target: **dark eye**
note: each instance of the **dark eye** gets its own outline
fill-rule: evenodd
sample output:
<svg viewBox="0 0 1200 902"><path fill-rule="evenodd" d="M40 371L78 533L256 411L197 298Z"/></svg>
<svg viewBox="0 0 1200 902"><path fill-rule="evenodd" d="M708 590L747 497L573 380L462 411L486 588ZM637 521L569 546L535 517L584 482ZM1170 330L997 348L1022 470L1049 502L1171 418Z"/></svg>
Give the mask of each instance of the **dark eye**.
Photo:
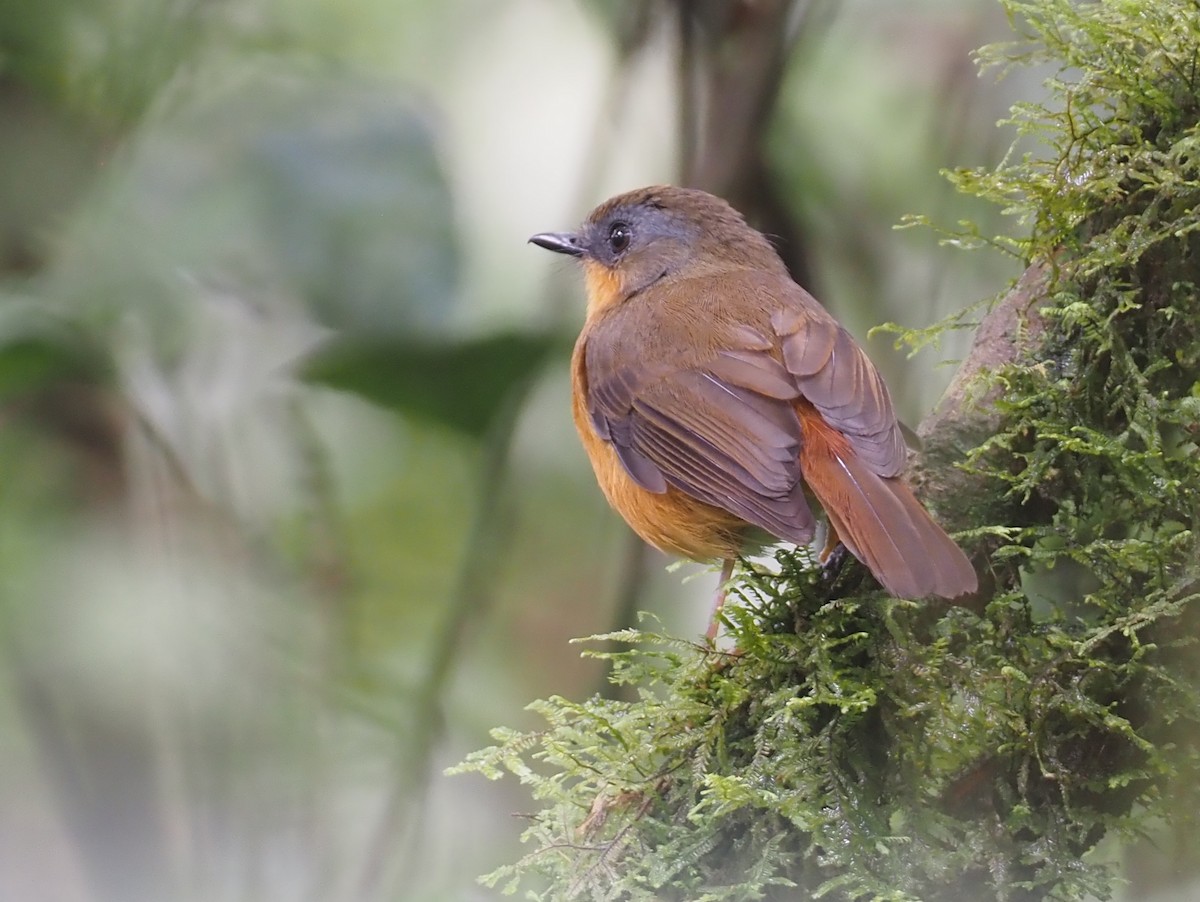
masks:
<svg viewBox="0 0 1200 902"><path fill-rule="evenodd" d="M619 254L626 250L630 243L632 235L632 231L629 225L624 222L614 222L610 228L608 236L608 241L611 251L615 254Z"/></svg>

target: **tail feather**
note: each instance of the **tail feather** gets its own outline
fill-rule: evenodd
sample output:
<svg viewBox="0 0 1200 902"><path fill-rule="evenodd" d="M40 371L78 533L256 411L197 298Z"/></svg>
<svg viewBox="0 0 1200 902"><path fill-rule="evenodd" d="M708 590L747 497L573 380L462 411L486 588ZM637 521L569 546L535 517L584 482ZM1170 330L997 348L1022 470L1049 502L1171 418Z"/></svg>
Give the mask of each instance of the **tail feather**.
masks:
<svg viewBox="0 0 1200 902"><path fill-rule="evenodd" d="M902 480L879 476L858 459L843 436L816 417L806 417L800 463L805 481L821 504L846 548L867 566L888 592L897 597L916 598L935 596L952 599L977 591L978 578L966 555L932 519Z"/></svg>

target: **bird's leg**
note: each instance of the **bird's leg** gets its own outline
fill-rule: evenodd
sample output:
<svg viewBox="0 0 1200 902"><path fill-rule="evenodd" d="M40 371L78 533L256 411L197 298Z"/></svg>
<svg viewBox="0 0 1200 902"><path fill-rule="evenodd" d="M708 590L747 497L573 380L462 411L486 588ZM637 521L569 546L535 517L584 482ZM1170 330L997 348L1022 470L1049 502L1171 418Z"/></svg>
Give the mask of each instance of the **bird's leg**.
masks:
<svg viewBox="0 0 1200 902"><path fill-rule="evenodd" d="M734 558L728 558L723 563L714 597L714 602L709 626L705 636L710 641L714 640L719 629L718 615L724 604L726 596L726 584L732 576Z"/></svg>
<svg viewBox="0 0 1200 902"><path fill-rule="evenodd" d="M822 547L817 557L819 563L825 564L842 544L837 530L833 523L827 519L824 540Z"/></svg>
<svg viewBox="0 0 1200 902"><path fill-rule="evenodd" d="M817 558L821 564L821 573L823 581L828 583L836 579L846 559L848 551L846 547L841 541L836 528L832 522L828 522L827 531L823 547Z"/></svg>

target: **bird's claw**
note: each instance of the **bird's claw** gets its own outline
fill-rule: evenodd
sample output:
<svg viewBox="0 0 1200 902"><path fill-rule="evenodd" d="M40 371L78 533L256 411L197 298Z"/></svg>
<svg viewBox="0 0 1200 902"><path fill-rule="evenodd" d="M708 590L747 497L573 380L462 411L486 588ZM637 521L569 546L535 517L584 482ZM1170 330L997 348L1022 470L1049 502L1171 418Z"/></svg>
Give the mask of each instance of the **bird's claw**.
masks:
<svg viewBox="0 0 1200 902"><path fill-rule="evenodd" d="M820 579L827 584L832 584L839 576L848 556L848 550L844 544L838 542L823 559L820 569Z"/></svg>

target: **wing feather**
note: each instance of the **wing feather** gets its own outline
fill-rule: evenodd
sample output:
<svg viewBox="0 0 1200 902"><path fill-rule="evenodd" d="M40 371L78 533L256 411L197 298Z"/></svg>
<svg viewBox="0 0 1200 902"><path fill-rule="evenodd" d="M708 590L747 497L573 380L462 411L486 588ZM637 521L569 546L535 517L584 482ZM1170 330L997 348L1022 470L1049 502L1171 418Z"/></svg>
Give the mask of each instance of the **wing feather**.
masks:
<svg viewBox="0 0 1200 902"><path fill-rule="evenodd" d="M743 327L731 333L742 346L725 349L700 365L649 367L645 361L626 360L610 351L586 355L589 417L601 437L612 443L625 471L643 488L659 494L671 486L792 542L811 541L815 522L806 502L799 464L800 421L791 403L800 395L791 376L777 359L766 353L772 342L761 332Z"/></svg>
<svg viewBox="0 0 1200 902"><path fill-rule="evenodd" d="M794 307L772 317L772 324L779 338L784 366L794 378L800 394L812 404L830 426L844 435L859 458L878 475L891 477L901 474L907 458L907 447L887 389L878 371L850 335L802 289L792 283L790 293L797 296Z"/></svg>

